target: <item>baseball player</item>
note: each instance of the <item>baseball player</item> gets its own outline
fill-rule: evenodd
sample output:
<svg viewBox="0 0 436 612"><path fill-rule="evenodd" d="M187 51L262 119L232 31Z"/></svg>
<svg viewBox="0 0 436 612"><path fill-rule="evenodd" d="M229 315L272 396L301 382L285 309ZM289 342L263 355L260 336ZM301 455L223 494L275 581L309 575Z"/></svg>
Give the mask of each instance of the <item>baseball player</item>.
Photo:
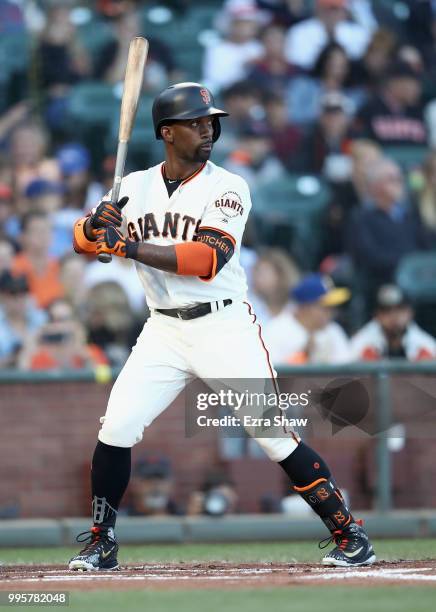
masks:
<svg viewBox="0 0 436 612"><path fill-rule="evenodd" d="M220 135L220 119L228 114L217 108L210 90L197 83L180 83L164 90L155 99L152 112L156 138L164 141L165 161L149 169L131 173L123 179L117 206L104 199L88 216L77 221L74 228L74 249L80 253L105 253L133 260L144 289L151 314L112 389L93 457L91 471L93 527L76 538L87 545L68 562L71 570L118 569L118 545L114 530L118 508L129 481L131 464L131 447L142 439L143 431L168 407L189 381L196 378L213 380L250 379L274 381L275 376L256 316L246 298L246 279L239 262L241 240L251 205L249 188L244 180L209 161L213 146ZM321 518L331 533L329 540L337 545L322 559L325 565L354 566L374 563L376 557L367 535L360 523L353 518L324 460L293 432L283 437L255 438L269 457L284 469L294 488ZM124 221L126 230L119 229Z"/></svg>

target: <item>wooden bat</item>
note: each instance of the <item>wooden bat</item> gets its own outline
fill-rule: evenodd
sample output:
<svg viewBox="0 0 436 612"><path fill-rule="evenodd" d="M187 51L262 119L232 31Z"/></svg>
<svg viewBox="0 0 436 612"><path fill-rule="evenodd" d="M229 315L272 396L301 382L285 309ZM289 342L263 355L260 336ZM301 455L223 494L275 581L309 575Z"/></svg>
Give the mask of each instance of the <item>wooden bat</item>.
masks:
<svg viewBox="0 0 436 612"><path fill-rule="evenodd" d="M136 113L137 107L142 85L145 63L147 58L149 45L147 39L140 37L135 37L130 43L125 75L120 115L119 132L114 178L111 196L111 201L114 205L118 200L122 180L129 141ZM98 256L98 260L103 263L109 263L112 258L110 254L106 253L102 253Z"/></svg>

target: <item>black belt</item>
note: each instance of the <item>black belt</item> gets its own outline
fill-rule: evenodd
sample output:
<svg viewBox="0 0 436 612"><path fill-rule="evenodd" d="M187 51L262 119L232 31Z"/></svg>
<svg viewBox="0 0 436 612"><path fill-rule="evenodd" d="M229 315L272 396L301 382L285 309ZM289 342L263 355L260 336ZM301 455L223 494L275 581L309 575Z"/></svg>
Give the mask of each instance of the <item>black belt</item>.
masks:
<svg viewBox="0 0 436 612"><path fill-rule="evenodd" d="M208 303L204 303L190 308L182 309L155 309L155 311L168 316L185 320L189 320L204 316L213 312L215 312L233 303L231 299L226 299Z"/></svg>

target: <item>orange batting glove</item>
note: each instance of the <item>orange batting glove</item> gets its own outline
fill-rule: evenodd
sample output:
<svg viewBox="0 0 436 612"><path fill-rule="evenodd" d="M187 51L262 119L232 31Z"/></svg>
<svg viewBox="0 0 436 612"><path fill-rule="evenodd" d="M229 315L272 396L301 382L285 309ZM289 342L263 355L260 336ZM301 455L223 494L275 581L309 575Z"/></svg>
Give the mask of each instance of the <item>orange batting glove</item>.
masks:
<svg viewBox="0 0 436 612"><path fill-rule="evenodd" d="M123 236L119 229L113 226L108 227L103 229L99 229L96 233L97 238L96 247L96 254L106 253L120 257L129 258L134 258L137 250L137 243Z"/></svg>

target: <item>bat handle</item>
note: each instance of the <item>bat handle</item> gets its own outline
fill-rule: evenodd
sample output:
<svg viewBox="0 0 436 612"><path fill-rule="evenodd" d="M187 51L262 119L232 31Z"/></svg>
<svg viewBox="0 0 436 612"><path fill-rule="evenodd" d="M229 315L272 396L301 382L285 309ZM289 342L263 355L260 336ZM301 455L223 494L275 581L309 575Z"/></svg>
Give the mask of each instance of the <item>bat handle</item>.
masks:
<svg viewBox="0 0 436 612"><path fill-rule="evenodd" d="M127 154L127 142L119 141L118 145L114 180L112 190L111 200L112 204L117 204L119 197L120 190L122 177L124 172L124 167ZM112 256L108 253L102 253L98 255L98 261L102 263L110 263L112 260Z"/></svg>
<svg viewBox="0 0 436 612"><path fill-rule="evenodd" d="M109 263L112 261L112 257L111 254L107 253L102 253L98 255L98 261L101 263Z"/></svg>

